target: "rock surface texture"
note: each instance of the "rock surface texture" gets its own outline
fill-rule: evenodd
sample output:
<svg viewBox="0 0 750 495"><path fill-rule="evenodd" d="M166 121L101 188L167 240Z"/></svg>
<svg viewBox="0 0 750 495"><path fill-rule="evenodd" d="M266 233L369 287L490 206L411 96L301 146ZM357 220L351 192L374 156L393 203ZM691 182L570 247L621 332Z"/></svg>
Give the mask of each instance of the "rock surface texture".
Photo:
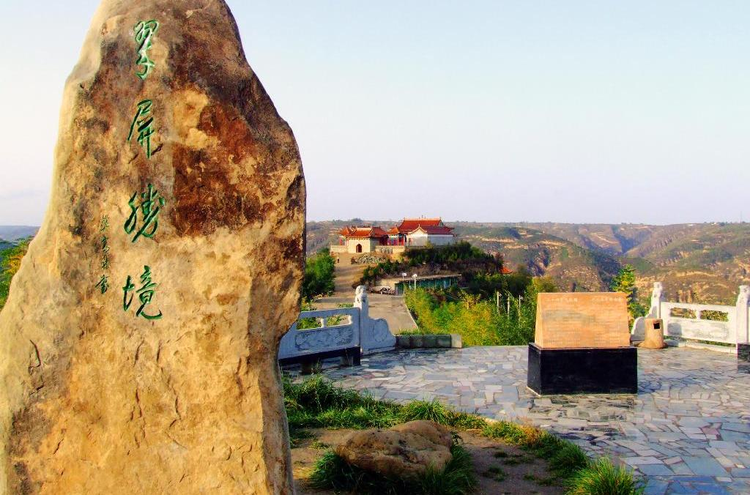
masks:
<svg viewBox="0 0 750 495"><path fill-rule="evenodd" d="M292 489L286 422L276 356L279 339L296 319L304 258L305 187L296 141L245 59L235 21L223 0L104 0L95 16L78 64L66 83L55 160L53 192L44 223L12 284L9 301L0 315L0 430L2 436L0 493L290 493Z"/></svg>
<svg viewBox="0 0 750 495"><path fill-rule="evenodd" d="M452 458L450 450L452 443L452 434L443 426L430 421L413 421L385 430L367 430L354 432L341 444L336 447L336 453L352 465L389 477L407 478L424 474L429 467L441 471Z"/></svg>

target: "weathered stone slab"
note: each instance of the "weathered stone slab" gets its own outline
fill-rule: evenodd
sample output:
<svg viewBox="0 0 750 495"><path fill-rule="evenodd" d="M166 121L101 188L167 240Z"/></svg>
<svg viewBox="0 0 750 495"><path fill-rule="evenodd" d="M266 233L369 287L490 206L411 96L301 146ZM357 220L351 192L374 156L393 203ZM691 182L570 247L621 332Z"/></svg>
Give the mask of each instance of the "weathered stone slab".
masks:
<svg viewBox="0 0 750 495"><path fill-rule="evenodd" d="M46 218L11 286L9 301L0 315L0 493L292 493L291 469L277 357L278 340L297 318L304 257L303 245L305 190L299 154L291 129L279 116L244 55L236 25L224 0L104 0L95 16L78 62L65 87L50 204Z"/></svg>
<svg viewBox="0 0 750 495"><path fill-rule="evenodd" d="M543 349L584 348L608 348L627 347L630 343L626 295L622 293L540 293L538 297L536 322L535 343Z"/></svg>

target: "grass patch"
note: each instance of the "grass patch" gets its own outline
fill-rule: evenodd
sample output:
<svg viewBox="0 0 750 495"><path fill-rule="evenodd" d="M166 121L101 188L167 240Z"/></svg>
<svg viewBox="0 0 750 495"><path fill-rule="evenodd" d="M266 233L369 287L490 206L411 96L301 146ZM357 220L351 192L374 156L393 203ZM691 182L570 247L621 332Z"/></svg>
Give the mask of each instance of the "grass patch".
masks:
<svg viewBox="0 0 750 495"><path fill-rule="evenodd" d="M496 481L500 482L506 480L507 474L499 467L491 467L482 475L488 478L494 479Z"/></svg>
<svg viewBox="0 0 750 495"><path fill-rule="evenodd" d="M291 437L299 436L299 431L308 428L344 428L361 429L375 427L379 428L390 427L402 421L398 418L402 407L391 402L377 400L350 390L345 390L335 387L321 376L316 376L294 385L288 378L284 379L285 404Z"/></svg>
<svg viewBox="0 0 750 495"><path fill-rule="evenodd" d="M553 486L557 484L557 480L554 476L550 477L539 477L531 473L526 473L523 478L524 480L531 481L541 486Z"/></svg>
<svg viewBox="0 0 750 495"><path fill-rule="evenodd" d="M402 408L401 417L404 422L419 420L429 420L441 424L446 425L450 423L451 415L451 411L445 406L434 400L430 401L414 401L407 404Z"/></svg>
<svg viewBox="0 0 750 495"><path fill-rule="evenodd" d="M473 473L470 455L461 445L454 445L451 449L453 457L443 471L429 470L422 475L412 479L393 479L369 472L349 464L333 451L326 452L316 465L310 479L311 485L315 488L366 494L392 494L409 493L429 495L463 495L471 493L476 483Z"/></svg>
<svg viewBox="0 0 750 495"><path fill-rule="evenodd" d="M576 445L538 428L506 422L497 422L486 426L483 432L485 436L504 440L530 452L539 458L546 459L552 472L562 479L568 479L578 471L588 467L591 461L582 449Z"/></svg>
<svg viewBox="0 0 750 495"><path fill-rule="evenodd" d="M633 495L642 494L644 490L642 482L633 478L632 473L625 468L613 465L609 459L602 458L573 474L568 481L568 493L572 495Z"/></svg>
<svg viewBox="0 0 750 495"><path fill-rule="evenodd" d="M538 428L507 422L489 422L479 416L458 412L436 401L413 401L405 405L375 399L368 395L336 387L322 376L315 376L296 384L284 377L285 402L292 444L310 436L305 428L349 428L353 429L386 428L412 420L429 420L459 430L478 430L486 437L500 440L525 450L532 455L546 460L554 477L535 480L538 484L557 484L558 480L567 482L573 494L589 493L638 494L641 484L628 470L614 466L607 458L593 463L579 446ZM371 475L349 465L329 450L320 460L311 479L312 483L326 483L326 487L336 490L351 490L356 486L359 494L376 492L380 495L392 493L402 481L386 480L386 485L379 484L383 477ZM459 468L465 463L471 473L471 464L469 454L457 444L453 447L455 451L452 472L428 473L416 486L412 480L404 490L428 494L467 494L467 486L473 486L464 476ZM527 456L510 456L504 452L496 452L494 456L509 465L533 461Z"/></svg>

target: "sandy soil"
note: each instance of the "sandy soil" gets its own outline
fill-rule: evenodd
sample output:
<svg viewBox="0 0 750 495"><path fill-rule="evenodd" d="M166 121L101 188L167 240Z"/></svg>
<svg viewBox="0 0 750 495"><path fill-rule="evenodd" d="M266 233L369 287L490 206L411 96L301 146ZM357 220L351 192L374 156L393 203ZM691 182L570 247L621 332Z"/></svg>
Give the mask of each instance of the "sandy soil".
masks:
<svg viewBox="0 0 750 495"><path fill-rule="evenodd" d="M565 492L560 485L549 486L545 481L551 477L545 461L537 459L516 447L483 437L476 432L464 431L460 433L464 446L471 455L478 483L476 494L561 494ZM333 446L342 441L351 430L321 430L310 430L314 437L300 441L298 447L292 449L292 455L296 490L299 495L327 495L335 492L311 489L305 481L313 469L315 462L322 454L328 446Z"/></svg>

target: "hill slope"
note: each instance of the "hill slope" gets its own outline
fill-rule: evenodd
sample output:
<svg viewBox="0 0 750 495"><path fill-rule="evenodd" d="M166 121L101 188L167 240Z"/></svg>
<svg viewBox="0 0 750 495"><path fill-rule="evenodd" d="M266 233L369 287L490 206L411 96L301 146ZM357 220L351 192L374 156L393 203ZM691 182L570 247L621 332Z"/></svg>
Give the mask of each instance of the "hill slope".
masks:
<svg viewBox="0 0 750 495"><path fill-rule="evenodd" d="M647 296L654 281L664 281L668 298L733 304L739 285L750 284L750 224L684 224L660 226L639 224L488 223L448 222L462 238L486 250L503 254L507 267L514 268L520 264L526 266L536 275L550 275L563 290L606 290L612 278L625 262L636 267L641 297ZM336 240L339 228L351 223L366 223L388 226L392 221L356 221L313 222L308 224L308 252L313 252Z"/></svg>

